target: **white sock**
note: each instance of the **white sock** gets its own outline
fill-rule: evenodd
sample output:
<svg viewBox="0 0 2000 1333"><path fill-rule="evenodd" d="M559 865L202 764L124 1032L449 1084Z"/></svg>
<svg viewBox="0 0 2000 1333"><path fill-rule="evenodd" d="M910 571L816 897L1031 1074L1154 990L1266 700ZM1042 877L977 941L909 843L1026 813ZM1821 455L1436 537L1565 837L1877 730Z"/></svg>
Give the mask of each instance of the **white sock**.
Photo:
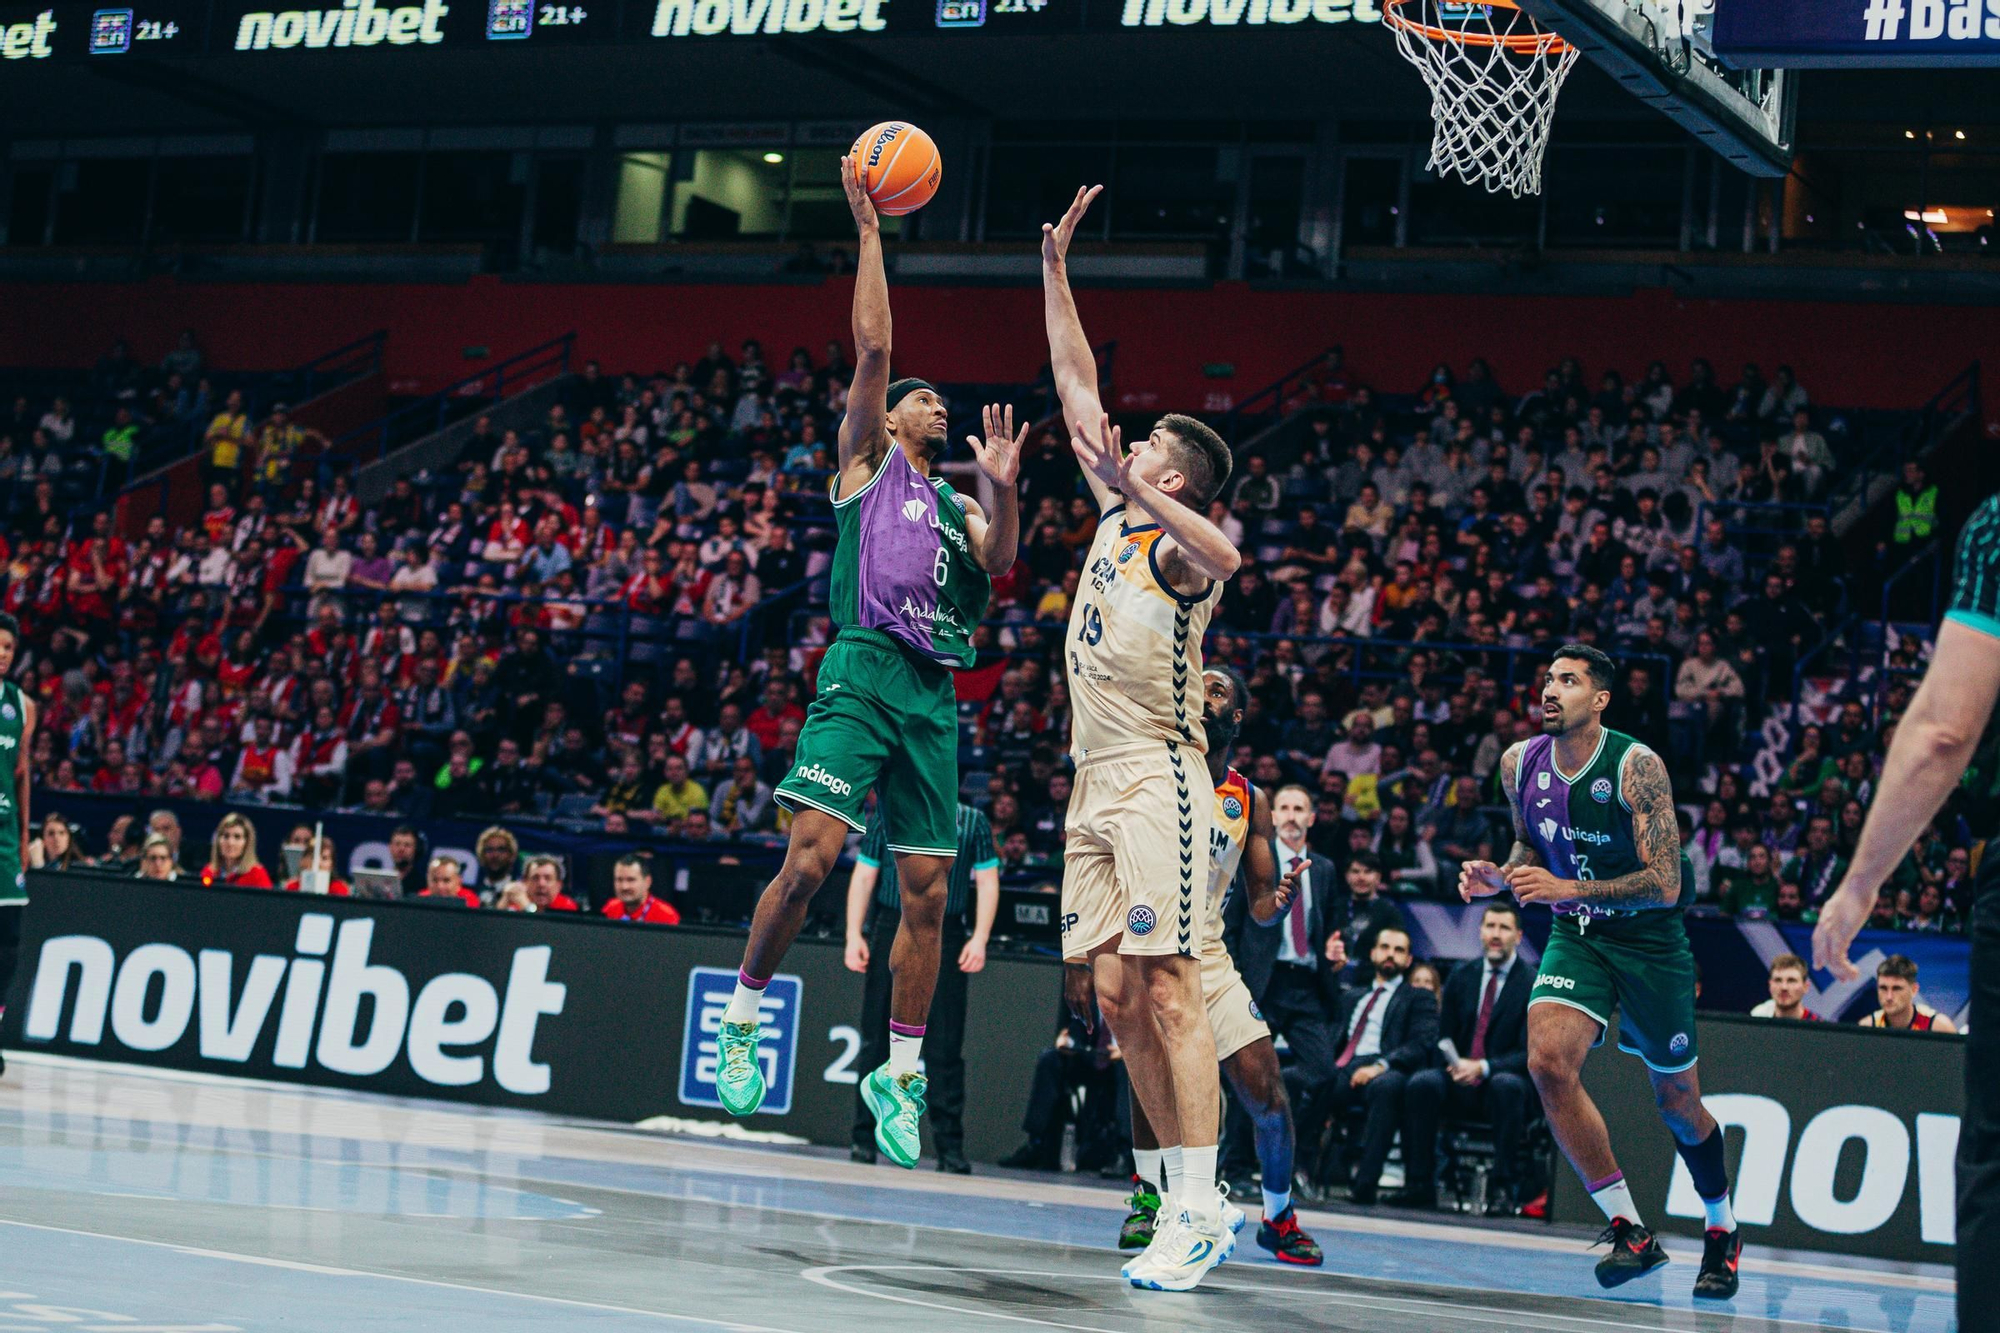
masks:
<svg viewBox="0 0 2000 1333"><path fill-rule="evenodd" d="M764 993L763 989L753 989L739 979L729 1005L725 1011L722 1021L733 1024L751 1024L759 1021L761 1003Z"/></svg>
<svg viewBox="0 0 2000 1333"><path fill-rule="evenodd" d="M1714 1201L1702 1200L1706 1218L1705 1228L1728 1232L1736 1230L1736 1224L1729 1196L1725 1194Z"/></svg>
<svg viewBox="0 0 2000 1333"><path fill-rule="evenodd" d="M1162 1176L1163 1159L1161 1148L1145 1149L1134 1148L1133 1155L1135 1172L1141 1181L1150 1186L1158 1193L1166 1193L1166 1184Z"/></svg>
<svg viewBox="0 0 2000 1333"><path fill-rule="evenodd" d="M1184 1146L1182 1150L1186 1190L1180 1199L1180 1207L1191 1215L1197 1226L1212 1227L1220 1223L1220 1197L1216 1182L1218 1145L1210 1144L1205 1146Z"/></svg>
<svg viewBox="0 0 2000 1333"><path fill-rule="evenodd" d="M1609 1221L1622 1217L1636 1224L1643 1224L1623 1174L1619 1172L1608 1182L1590 1191L1592 1197Z"/></svg>
<svg viewBox="0 0 2000 1333"><path fill-rule="evenodd" d="M889 1069L892 1079L917 1072L923 1041L923 1036L907 1036L892 1030L890 1034Z"/></svg>
<svg viewBox="0 0 2000 1333"><path fill-rule="evenodd" d="M1170 1196L1177 1200L1185 1199L1184 1160L1184 1150L1179 1144L1161 1148L1163 1164L1162 1170L1165 1177L1162 1183L1162 1198Z"/></svg>
<svg viewBox="0 0 2000 1333"><path fill-rule="evenodd" d="M1290 1208L1292 1203L1292 1194L1290 1188L1278 1193L1266 1188L1262 1190L1263 1206L1263 1219L1267 1222L1272 1222Z"/></svg>

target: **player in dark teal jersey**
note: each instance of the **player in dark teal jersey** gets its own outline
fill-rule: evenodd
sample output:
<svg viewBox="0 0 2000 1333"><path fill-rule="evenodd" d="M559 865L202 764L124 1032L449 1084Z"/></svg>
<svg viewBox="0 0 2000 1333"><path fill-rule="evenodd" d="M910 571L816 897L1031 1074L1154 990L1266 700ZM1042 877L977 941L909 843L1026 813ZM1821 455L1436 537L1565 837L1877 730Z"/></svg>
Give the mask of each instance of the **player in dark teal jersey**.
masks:
<svg viewBox="0 0 2000 1333"><path fill-rule="evenodd" d="M30 778L29 757L36 720L36 703L9 678L20 646L21 631L13 616L0 612L0 1015L18 963L21 922L27 902L26 866L30 824L29 795Z"/></svg>
<svg viewBox="0 0 2000 1333"><path fill-rule="evenodd" d="M805 921L811 899L832 870L849 832L863 830L862 802L875 789L897 863L903 912L892 950L889 1062L864 1076L862 1094L877 1113L877 1143L883 1154L905 1168L915 1165L926 1086L917 1061L937 978L947 876L956 847L957 719L951 668L971 665L971 635L987 605L991 576L1006 572L1017 559L1019 535L1017 480L1025 426L1015 435L1011 409L987 408L984 436L969 440L989 492L984 507L931 475L946 445L943 397L922 379L890 380L891 319L878 218L848 159L841 161L842 182L860 235L853 320L856 366L838 439L838 469L831 495L839 525L830 596L839 631L823 660L792 770L776 786L775 799L794 812L785 864L758 900L737 986L718 1033L717 1097L729 1113L745 1117L760 1108L767 1088L757 1050L763 990Z"/></svg>
<svg viewBox="0 0 2000 1333"><path fill-rule="evenodd" d="M1662 1115L1704 1204L1707 1220L1704 1256L1694 1287L1696 1296L1723 1300L1736 1294L1741 1238L1731 1210L1721 1128L1700 1101L1694 1026L1695 966L1680 915L1694 877L1680 845L1670 782L1661 757L1631 737L1602 726L1615 670L1608 656L1590 646L1570 643L1555 652L1542 692L1544 735L1512 746L1501 758L1502 783L1511 807L1515 839L1507 863L1466 862L1458 885L1466 901L1511 889L1519 902L1549 905L1556 918L1529 1001L1528 1063L1554 1137L1611 1223L1600 1240L1613 1248L1596 1266L1600 1285L1614 1288L1667 1262L1667 1255L1638 1212L1613 1153L1608 1127L1580 1081L1587 1052L1603 1040L1613 1011L1622 1012L1620 1048L1642 1056Z"/></svg>
<svg viewBox="0 0 2000 1333"><path fill-rule="evenodd" d="M1952 595L1921 685L1899 722L1847 876L1823 909L1814 936L1814 964L1849 982L1860 974L1849 958L1849 947L1875 906L1880 888L1964 777L1977 752L1992 753L2000 691L2000 495L1986 498L1966 524L1957 543ZM1965 1100L1958 1145L1956 1255L1959 1328L1988 1328L2000 1307L2000 840L2000 827L1975 830L1987 840L1972 914L1971 1014L1965 1063Z"/></svg>

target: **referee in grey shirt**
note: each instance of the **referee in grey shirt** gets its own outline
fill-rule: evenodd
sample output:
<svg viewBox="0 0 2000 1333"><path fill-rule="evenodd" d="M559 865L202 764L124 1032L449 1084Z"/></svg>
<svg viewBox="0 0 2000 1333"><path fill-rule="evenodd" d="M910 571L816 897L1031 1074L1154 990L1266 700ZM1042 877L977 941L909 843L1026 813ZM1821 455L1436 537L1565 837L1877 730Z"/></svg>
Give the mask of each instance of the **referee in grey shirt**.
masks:
<svg viewBox="0 0 2000 1333"><path fill-rule="evenodd" d="M985 814L960 802L957 811L957 848L948 879L940 952L941 961L956 957L956 967L943 963L928 1016L923 1057L929 1088L928 1110L939 1170L965 1175L971 1170L963 1152L964 1064L962 1053L967 1001L967 976L984 968L987 944L998 907L999 861L990 824ZM871 1069L887 1061L892 946L901 920L895 857L887 852L888 837L878 803L864 835L847 891L845 964L866 976L861 1028L863 1039L857 1067ZM871 1163L876 1160L875 1120L856 1091L852 1159Z"/></svg>

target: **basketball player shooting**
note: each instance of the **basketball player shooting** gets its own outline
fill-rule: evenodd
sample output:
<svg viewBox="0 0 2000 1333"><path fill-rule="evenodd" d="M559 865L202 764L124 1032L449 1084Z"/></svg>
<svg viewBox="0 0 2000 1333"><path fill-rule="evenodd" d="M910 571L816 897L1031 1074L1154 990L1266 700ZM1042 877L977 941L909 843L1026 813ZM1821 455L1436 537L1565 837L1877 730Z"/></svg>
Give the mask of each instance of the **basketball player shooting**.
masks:
<svg viewBox="0 0 2000 1333"><path fill-rule="evenodd" d="M1741 1239L1731 1210L1722 1129L1700 1101L1695 1033L1695 965L1680 912L1693 893L1692 868L1680 845L1670 782L1661 757L1630 736L1602 726L1615 672L1610 658L1592 646L1571 643L1556 650L1543 687L1543 735L1510 747L1502 756L1500 777L1513 815L1514 844L1505 865L1471 860L1460 871L1459 890L1466 902L1510 890L1521 904L1547 904L1556 916L1528 1005L1528 1063L1555 1139L1610 1223L1598 1242L1612 1246L1595 1268L1600 1286L1615 1288L1668 1262L1667 1254L1642 1220L1616 1161L1606 1123L1580 1080L1587 1051L1602 1043L1613 1011L1622 1011L1619 1047L1645 1062L1659 1109L1706 1210L1705 1250L1693 1289L1697 1297L1726 1300L1737 1292Z"/></svg>
<svg viewBox="0 0 2000 1333"><path fill-rule="evenodd" d="M1058 393L1100 520L1067 630L1075 782L1068 811L1063 896L1065 961L1089 961L1095 987L1121 1047L1131 1085L1160 1141L1173 1215L1156 1228L1151 1246L1125 1270L1134 1286L1188 1291L1234 1250L1215 1184L1220 1094L1215 1044L1201 990L1202 892L1214 797L1200 784L1207 740L1199 719L1202 638L1225 581L1240 566L1239 552L1204 513L1232 466L1227 446L1212 430L1189 416L1167 415L1128 454L1101 407L1096 363L1070 291L1065 256L1078 224L1101 187L1081 189L1060 223L1043 227L1045 318Z"/></svg>
<svg viewBox="0 0 2000 1333"><path fill-rule="evenodd" d="M903 915L892 949L889 1061L863 1077L860 1094L876 1117L878 1150L896 1164L911 1168L919 1155L925 1081L916 1068L937 976L947 876L957 846L957 719L952 670L973 664L972 636L990 597L991 577L1013 566L1020 536L1016 482L1025 427L1015 435L1011 409L985 409L985 437L968 441L988 482L987 508L956 492L932 470L946 443L946 406L934 387L917 378L890 381L891 321L878 218L847 157L841 177L860 237L853 316L856 369L838 439L838 471L830 489L838 533L830 581L830 610L839 630L821 663L816 696L799 737L793 769L777 786L774 799L794 813L785 864L758 900L737 986L720 1028L717 1091L725 1110L744 1117L761 1107L767 1085L758 1050L762 993L804 923L810 901L833 868L849 831L863 832L866 795L876 791L897 868Z"/></svg>

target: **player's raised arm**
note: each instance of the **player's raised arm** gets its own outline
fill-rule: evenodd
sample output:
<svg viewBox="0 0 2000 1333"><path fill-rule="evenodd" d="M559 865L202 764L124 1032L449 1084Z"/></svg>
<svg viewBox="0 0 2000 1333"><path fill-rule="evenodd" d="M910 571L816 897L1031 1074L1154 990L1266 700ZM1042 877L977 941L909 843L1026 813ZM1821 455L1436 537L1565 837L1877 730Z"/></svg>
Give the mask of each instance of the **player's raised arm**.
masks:
<svg viewBox="0 0 2000 1333"><path fill-rule="evenodd" d="M1650 749L1634 745L1624 758L1623 795L1632 812L1632 834L1641 870L1605 880L1561 880L1542 866L1509 867L1505 877L1522 903L1595 902L1624 909L1672 906L1678 901L1681 887L1680 870L1681 848L1670 782L1663 760Z"/></svg>
<svg viewBox="0 0 2000 1333"><path fill-rule="evenodd" d="M855 365L844 418L838 433L837 448L843 495L867 481L886 450L886 393L890 378L891 318L878 216L848 156L843 158L840 167L842 183L858 229L859 241L852 319ZM852 468L861 474L853 478L845 476Z"/></svg>
<svg viewBox="0 0 2000 1333"><path fill-rule="evenodd" d="M1028 428L1025 422L1016 433L1012 407L993 404L982 409L983 434L966 438L976 457L985 483L983 504L965 504L967 531L982 569L995 578L1005 574L1018 558L1020 530L1018 481L1021 451Z"/></svg>
<svg viewBox="0 0 2000 1333"><path fill-rule="evenodd" d="M1525 748L1525 742L1514 744L1504 751L1500 763L1501 786L1509 802L1513 839L1512 849L1504 865L1498 866L1489 861L1469 861L1462 864L1458 887L1463 901L1492 896L1508 889L1507 872L1515 867L1541 864L1540 858L1530 843L1519 794L1519 768Z"/></svg>
<svg viewBox="0 0 2000 1333"><path fill-rule="evenodd" d="M1102 415L1094 432L1080 432L1072 437L1072 446L1095 492L1121 494L1142 508L1164 531L1156 555L1178 592L1194 592L1187 584L1228 579L1241 565L1241 552L1220 528L1191 505L1185 504L1133 470L1135 456L1124 451L1121 431Z"/></svg>
<svg viewBox="0 0 2000 1333"><path fill-rule="evenodd" d="M1042 251L1046 324L1050 349L1050 363L1065 420L1073 437L1087 437L1102 448L1103 440L1091 433L1099 431L1103 413L1098 387L1098 371L1095 357L1081 323L1067 277L1066 256L1078 225L1103 186L1081 187L1063 218L1057 224L1043 224ZM1101 511L1116 490L1086 466L1084 475Z"/></svg>

